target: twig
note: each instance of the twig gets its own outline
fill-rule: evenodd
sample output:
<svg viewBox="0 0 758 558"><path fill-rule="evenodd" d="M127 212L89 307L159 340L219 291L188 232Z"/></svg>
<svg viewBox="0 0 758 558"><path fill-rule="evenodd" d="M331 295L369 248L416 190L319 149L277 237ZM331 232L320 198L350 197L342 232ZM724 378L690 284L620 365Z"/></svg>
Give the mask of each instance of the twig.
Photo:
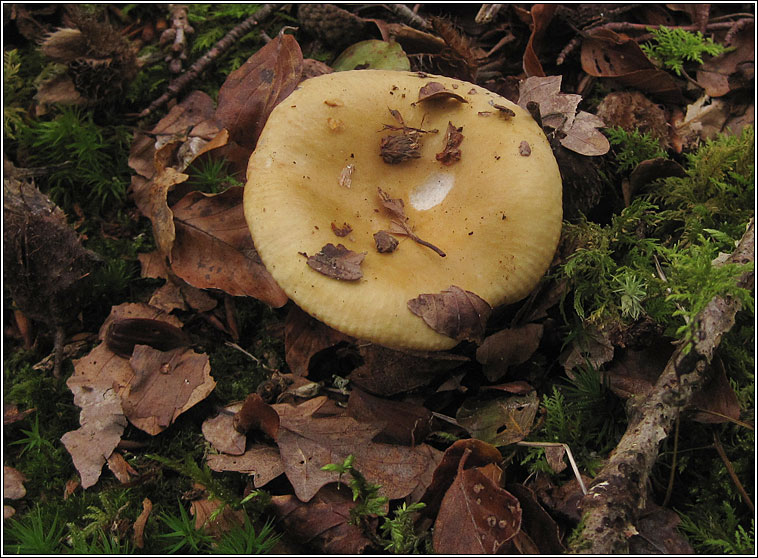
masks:
<svg viewBox="0 0 758 558"><path fill-rule="evenodd" d="M261 361L261 360L244 349L237 344L227 340L226 345L239 351L251 359L259 366L265 370L278 373L281 371L270 367Z"/></svg>
<svg viewBox="0 0 758 558"><path fill-rule="evenodd" d="M518 445L528 447L563 447L565 451L570 463L575 476L584 495L587 495L587 490L581 477L581 475L570 448L567 443L553 442L532 442L520 441L515 443Z"/></svg>
<svg viewBox="0 0 758 558"><path fill-rule="evenodd" d="M751 499L738 477L731 462L727 456L716 432L713 432L714 446L722 460L732 480L743 499L750 509L751 513L754 513L755 509Z"/></svg>
<svg viewBox="0 0 758 558"><path fill-rule="evenodd" d="M667 507L673 492L673 488L676 470L678 452L679 432L681 420L678 415L675 423L674 444L668 484L664 499L661 505L663 507Z"/></svg>
<svg viewBox="0 0 758 558"><path fill-rule="evenodd" d="M646 502L648 478L657 458L659 446L672 429L681 410L686 407L695 391L703 385L707 368L722 337L734 325L735 315L741 306L739 301L731 297L715 296L694 320L696 330L693 343L686 345L680 345L671 357L651 391L632 412L627 430L605 465L593 482L587 495L582 499L583 527L570 551L593 554L629 553L628 539L637 532L635 525ZM749 227L728 261L738 263L754 262L755 228L752 219ZM741 275L736 284L747 289L753 282L753 271Z"/></svg>
<svg viewBox="0 0 758 558"><path fill-rule="evenodd" d="M53 375L56 379L61 377L62 362L64 358L65 332L63 326L57 325L55 329L54 340L54 360Z"/></svg>
<svg viewBox="0 0 758 558"><path fill-rule="evenodd" d="M239 24L220 40L204 55L199 59L182 75L170 83L165 93L139 114L139 118L146 117L176 96L237 41L241 37L262 21L284 6L280 4L264 4L257 13Z"/></svg>
<svg viewBox="0 0 758 558"><path fill-rule="evenodd" d="M425 30L431 29L431 25L428 21L417 14L403 4L386 4L386 7L396 15L403 19L412 26Z"/></svg>

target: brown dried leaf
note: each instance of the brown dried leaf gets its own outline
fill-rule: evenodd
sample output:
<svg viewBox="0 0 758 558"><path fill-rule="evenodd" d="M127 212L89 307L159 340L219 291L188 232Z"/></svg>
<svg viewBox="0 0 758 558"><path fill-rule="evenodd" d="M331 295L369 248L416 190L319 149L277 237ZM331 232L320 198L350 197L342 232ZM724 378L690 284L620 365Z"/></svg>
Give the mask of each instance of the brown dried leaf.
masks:
<svg viewBox="0 0 758 558"><path fill-rule="evenodd" d="M509 366L515 366L526 362L536 350L539 345L544 327L540 324L527 324L520 327L502 330L486 338L476 352L476 360L483 365L483 372L486 378L491 382L497 381L505 376Z"/></svg>
<svg viewBox="0 0 758 558"><path fill-rule="evenodd" d="M152 435L158 434L166 428L182 413L206 397L215 388L215 382L210 375L210 366L207 355L196 353L189 348L181 348L166 352L162 352L145 345L137 345L129 362L134 371L134 376L123 396L124 412L132 424Z"/></svg>
<svg viewBox="0 0 758 558"><path fill-rule="evenodd" d="M433 330L457 340L482 341L487 320L491 312L491 307L486 301L470 291L466 291L452 284L447 290L434 294L421 294L417 297L408 301L408 308L416 315L422 318Z"/></svg>
<svg viewBox="0 0 758 558"><path fill-rule="evenodd" d="M394 443L413 446L422 443L431 430L432 414L423 406L407 402L390 400L373 396L358 388L353 388L348 399L347 410L347 415L360 422L373 424L381 426L381 432L374 438L378 442Z"/></svg>
<svg viewBox="0 0 758 558"><path fill-rule="evenodd" d="M66 500L81 486L81 482L79 478L68 479L64 487L63 499Z"/></svg>
<svg viewBox="0 0 758 558"><path fill-rule="evenodd" d="M388 164L398 164L414 158L420 158L421 155L420 150L421 146L418 140L418 136L414 134L395 134L384 136L380 140L380 154L384 162Z"/></svg>
<svg viewBox="0 0 758 558"><path fill-rule="evenodd" d="M548 4L536 4L532 6L530 14L532 22L532 30L525 50L523 56L523 67L524 71L527 76L544 76L545 74L538 56L542 40L549 25L558 6L555 4L546 3Z"/></svg>
<svg viewBox="0 0 758 558"><path fill-rule="evenodd" d="M142 511L135 521L133 527L134 531L132 540L137 548L143 548L144 544L144 530L153 506L151 500L145 497L142 504L143 508Z"/></svg>
<svg viewBox="0 0 758 558"><path fill-rule="evenodd" d="M206 461L209 468L217 472L232 471L250 475L254 475L254 488L260 488L284 472L284 465L278 449L273 447L258 444L251 447L241 455L212 454L207 456Z"/></svg>
<svg viewBox="0 0 758 558"><path fill-rule="evenodd" d="M741 411L739 401L730 383L722 363L703 387L694 394L689 404L697 410L691 419L702 423L722 423L739 420Z"/></svg>
<svg viewBox="0 0 758 558"><path fill-rule="evenodd" d="M352 339L348 336L332 328L313 318L296 306L292 306L286 318L284 331L285 339L285 359L292 373L298 376L307 376L311 357L322 350Z"/></svg>
<svg viewBox="0 0 758 558"><path fill-rule="evenodd" d="M241 527L245 522L245 514L244 510L235 510L230 507L225 505L217 498L211 500L203 497L203 499L193 500L191 504L190 510L193 516L196 529L201 529L217 540L226 533L237 527Z"/></svg>
<svg viewBox="0 0 758 558"><path fill-rule="evenodd" d="M246 446L246 436L237 431L234 427L234 413L241 407L241 403L227 407L214 417L206 419L202 424L201 428L204 438L218 451L230 455L236 456L244 454Z"/></svg>
<svg viewBox="0 0 758 558"><path fill-rule="evenodd" d="M497 484L478 467L463 469L464 459L452 484L445 494L434 525L433 540L435 552L448 555L461 554L496 554L503 544L515 536L519 532L521 525L521 509L518 499Z"/></svg>
<svg viewBox="0 0 758 558"><path fill-rule="evenodd" d="M630 537L630 554L641 555L667 554L676 555L694 555L694 550L678 528L682 518L673 510L658 506L649 501L647 505L640 515L640 519L635 525L640 534Z"/></svg>
<svg viewBox="0 0 758 558"><path fill-rule="evenodd" d="M431 475L439 458L439 452L424 444L412 448L376 443L371 440L381 431L380 427L360 423L348 416L335 416L313 417L314 413L326 402L326 397L317 397L296 407L288 404L279 404L274 406L280 417L280 429L277 441L285 467L285 472L300 500L309 501L326 483L348 481L337 473L320 470L326 464L343 461L350 454L355 455L355 465L364 475L368 481L382 486L381 493L391 499L402 498L416 491L423 490L431 479Z"/></svg>
<svg viewBox="0 0 758 558"><path fill-rule="evenodd" d="M755 55L755 36L754 25L751 21L750 24L742 27L733 37L729 46L734 48L719 56L707 59L698 69L696 75L696 81L705 89L705 94L711 97L720 97L736 89L744 88L752 83L751 74L753 70Z"/></svg>
<svg viewBox="0 0 758 558"><path fill-rule="evenodd" d="M360 266L367 253L365 252L358 253L348 249L342 243L335 246L331 243L327 243L319 252L311 256L306 255L308 266L322 274L338 280L354 281L360 279L363 275Z"/></svg>
<svg viewBox="0 0 758 558"><path fill-rule="evenodd" d="M519 155L527 157L531 155L531 148L528 142L524 141L522 141L519 146Z"/></svg>
<svg viewBox="0 0 758 558"><path fill-rule="evenodd" d="M482 440L496 446L502 446L514 443L525 438L531 430L539 404L539 399L534 391L524 395L516 395L485 401L474 398L468 399L460 406L456 415L457 422L470 433L472 437Z"/></svg>
<svg viewBox="0 0 758 558"><path fill-rule="evenodd" d="M506 489L518 499L522 510L522 531L526 531L537 546L540 554L555 555L562 554L566 551L561 541L560 530L556 522L539 503L535 494L531 489L523 485L513 483L507 485Z"/></svg>
<svg viewBox="0 0 758 558"><path fill-rule="evenodd" d="M452 98L463 103L468 103L468 101L461 95L453 91L447 90L444 85L437 82L430 82L420 88L418 96L418 102L430 100L448 99Z"/></svg>
<svg viewBox="0 0 758 558"><path fill-rule="evenodd" d="M205 195L199 192L191 192L172 207L176 229L176 239L172 253L173 258L172 269L179 277L198 288L217 288L233 296L251 296L275 307L281 307L287 302L288 298L261 263L252 241L242 208L243 187L233 187L218 195Z"/></svg>
<svg viewBox="0 0 758 558"><path fill-rule="evenodd" d="M4 465L3 468L3 498L12 499L14 500L23 498L26 494L26 490L22 483L27 480L21 472L12 467Z"/></svg>
<svg viewBox="0 0 758 558"><path fill-rule="evenodd" d="M281 34L260 49L239 68L229 74L218 95L218 107L214 116L229 130L232 139L242 146L253 149L270 113L277 104L291 93L299 82L303 69L303 59L301 49L295 38L291 35Z"/></svg>
<svg viewBox="0 0 758 558"><path fill-rule="evenodd" d="M97 336L101 341L105 341L106 336L111 324L115 321L127 319L140 318L154 320L160 320L168 324L181 328L183 324L176 316L170 314L159 308L153 307L145 303L124 303L112 307L111 312L102 325Z"/></svg>
<svg viewBox="0 0 758 558"><path fill-rule="evenodd" d="M172 167L166 167L144 186L135 197L135 202L143 215L149 218L152 224L154 238L159 251L162 256L171 260L176 234L173 214L167 203L167 193L178 184L185 182L190 176L176 170Z"/></svg>
<svg viewBox="0 0 758 558"><path fill-rule="evenodd" d="M287 529L298 534L306 544L310 544L327 554L343 554L354 555L362 553L371 543L361 528L350 523L350 510L356 505L347 489L338 490L335 484L323 487L307 504L302 502L292 495L272 496L272 502L277 514Z"/></svg>
<svg viewBox="0 0 758 558"><path fill-rule="evenodd" d="M119 442L127 423L122 407L119 391L130 379L133 375L129 362L111 352L103 342L86 356L74 361L74 373L67 381L67 385L74 395L74 403L81 408L79 429L68 432L62 436L61 441L71 455L75 466L82 479L82 487L85 489L95 484L99 478L104 464Z"/></svg>
<svg viewBox="0 0 758 558"><path fill-rule="evenodd" d="M239 411L234 415L233 422L235 430L243 434L252 429L260 430L271 438L276 439L279 428L279 418L277 413L271 406L264 402L260 395L256 393L252 393L248 395Z"/></svg>
<svg viewBox="0 0 758 558"><path fill-rule="evenodd" d="M581 55L582 69L590 76L611 78L624 85L649 93L662 101L677 103L682 102L682 94L677 83L669 73L655 66L647 57L636 42L631 38L617 34L609 29L600 28L592 32L582 40Z"/></svg>
<svg viewBox="0 0 758 558"><path fill-rule="evenodd" d="M108 467L117 479L123 484L130 482L132 476L136 476L138 473L125 459L122 454L115 450L107 459Z"/></svg>
<svg viewBox="0 0 758 558"><path fill-rule="evenodd" d="M463 127L457 128L449 121L445 136L443 141L444 145L443 151L436 154L436 160L440 161L443 165L450 165L460 160L461 156L460 144L461 144L464 138L462 131Z"/></svg>

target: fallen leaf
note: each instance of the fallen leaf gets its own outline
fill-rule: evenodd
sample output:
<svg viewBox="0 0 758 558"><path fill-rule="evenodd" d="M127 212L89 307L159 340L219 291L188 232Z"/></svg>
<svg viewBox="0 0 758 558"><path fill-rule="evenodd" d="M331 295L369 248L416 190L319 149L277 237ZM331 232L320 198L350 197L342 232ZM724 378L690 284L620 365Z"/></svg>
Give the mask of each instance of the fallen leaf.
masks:
<svg viewBox="0 0 758 558"><path fill-rule="evenodd" d="M376 442L394 443L413 446L421 443L431 430L432 414L425 407L407 402L390 400L373 396L354 386L349 397L347 407L347 415L360 422L374 424L382 427L375 439Z"/></svg>
<svg viewBox="0 0 758 558"><path fill-rule="evenodd" d="M576 338L572 343L561 355L559 359L567 373L571 374L571 370L575 367L589 365L598 369L604 364L612 359L614 355L614 346L603 333L594 328L588 328L586 336L582 339Z"/></svg>
<svg viewBox="0 0 758 558"><path fill-rule="evenodd" d="M531 323L520 327L505 329L487 337L477 349L476 354L476 360L483 365L483 372L488 381L493 382L499 380L505 376L509 366L515 366L526 362L538 348L543 332L543 325Z"/></svg>
<svg viewBox="0 0 758 558"><path fill-rule="evenodd" d="M457 422L469 432L471 436L491 444L497 447L512 444L525 438L531 430L539 405L539 399L535 391L525 395L515 395L485 401L475 398L466 399L458 410L456 416Z"/></svg>
<svg viewBox="0 0 758 558"><path fill-rule="evenodd" d="M537 103L543 126L551 127L560 132L560 143L567 149L586 156L594 156L606 154L610 148L610 143L606 137L598 128L606 126L601 118L584 111L576 112L581 99L581 95L564 94L560 92L562 76L549 76L547 77L530 77L520 83L519 92L519 105L526 110L529 103Z"/></svg>
<svg viewBox="0 0 758 558"><path fill-rule="evenodd" d="M530 14L532 22L530 35L523 55L522 62L524 71L527 76L544 76L545 74L538 56L542 40L558 6L554 4L545 3L547 4L536 4L531 7Z"/></svg>
<svg viewBox="0 0 758 558"><path fill-rule="evenodd" d="M67 381L67 385L74 395L74 403L81 408L79 429L65 433L60 439L71 456L82 481L82 488L86 489L96 483L100 476L104 464L119 442L127 424L117 386L124 385L132 374L128 361L112 353L103 342L86 356L74 361L74 373Z"/></svg>
<svg viewBox="0 0 758 558"><path fill-rule="evenodd" d="M452 285L444 291L434 294L421 294L417 297L408 301L408 307L412 313L422 318L427 325L437 332L457 340L481 341L483 339L487 320L491 312L491 306L476 294Z"/></svg>
<svg viewBox="0 0 758 558"><path fill-rule="evenodd" d="M565 547L561 541L560 530L556 522L544 508L540 505L534 492L529 488L523 485L513 483L506 485L506 489L518 499L522 510L522 531L526 531L537 546L540 554L556 555L565 553Z"/></svg>
<svg viewBox="0 0 758 558"><path fill-rule="evenodd" d="M373 394L383 396L388 396L410 391L428 384L441 373L453 370L469 360L466 356L442 352L428 352L398 351L374 344L366 344L359 347L359 352L364 363L350 373L349 378L352 383ZM413 374L409 374L408 370L413 370Z"/></svg>
<svg viewBox="0 0 758 558"><path fill-rule="evenodd" d="M631 38L617 34L609 29L600 28L593 31L583 39L580 58L583 70L590 76L612 78L623 85L646 92L665 102L677 103L682 101L682 93L677 83L669 73L657 67L650 61L636 42Z"/></svg>
<svg viewBox="0 0 758 558"><path fill-rule="evenodd" d="M204 437L217 451L234 456L242 455L245 451L246 445L246 436L238 431L234 428L234 414L241 407L241 403L235 405L231 405L221 410L217 416L206 419L202 424L201 429Z"/></svg>
<svg viewBox="0 0 758 558"><path fill-rule="evenodd" d="M341 53L331 65L334 71L345 71L357 69L374 69L404 71L410 71L410 62L399 43L392 41L385 41L372 39L358 42L350 46Z"/></svg>
<svg viewBox="0 0 758 558"><path fill-rule="evenodd" d="M338 491L338 485L328 485L319 490L315 496L305 504L292 495L272 496L272 504L278 516L288 530L298 534L306 544L313 545L325 554L344 554L355 555L361 553L372 544L361 528L350 523L350 511L356 504L352 499L350 492L344 487Z"/></svg>
<svg viewBox="0 0 758 558"><path fill-rule="evenodd" d="M340 237L344 237L348 235L353 229L348 223L344 223L341 227L337 226L333 221L331 225L332 230L336 236Z"/></svg>
<svg viewBox="0 0 758 558"><path fill-rule="evenodd" d="M750 24L742 27L733 37L729 45L730 49L721 55L709 58L699 67L696 73L696 81L705 89L705 94L711 97L721 97L733 90L749 86L753 81L749 72L753 71L755 55L755 34L754 25L752 21Z"/></svg>
<svg viewBox="0 0 758 558"><path fill-rule="evenodd" d="M187 347L164 352L145 345L137 345L129 362L134 371L134 376L123 396L123 404L124 412L133 425L152 435L160 433L172 423L182 413L206 397L215 388L215 382L210 375L210 366L207 355L196 353Z"/></svg>
<svg viewBox="0 0 758 558"><path fill-rule="evenodd" d="M313 269L326 276L340 280L353 281L360 279L363 275L360 266L367 253L365 252L358 253L348 249L342 243L336 246L331 243L327 243L319 252L311 256L307 256L307 264Z"/></svg>
<svg viewBox="0 0 758 558"><path fill-rule="evenodd" d="M23 498L26 494L26 490L23 483L27 480L23 474L13 467L3 465L3 498L11 499L14 500Z"/></svg>
<svg viewBox="0 0 758 558"><path fill-rule="evenodd" d="M140 212L148 218L152 224L153 234L159 253L170 261L172 257L172 250L176 237L176 233L173 214L167 203L168 192L173 189L176 185L186 181L190 176L180 172L171 167L166 167L144 186L134 198Z"/></svg>
<svg viewBox="0 0 758 558"><path fill-rule="evenodd" d="M107 460L108 466L111 471L114 475L123 485L130 481L132 476L136 476L137 472L125 459L122 454L116 451L113 451Z"/></svg>
<svg viewBox="0 0 758 558"><path fill-rule="evenodd" d="M199 192L192 192L184 197L172 207L176 229L176 239L172 252L172 270L189 284L199 288L215 288L234 296L251 296L275 307L281 307L287 302L288 298L261 263L252 241L244 216L242 205L243 187L233 187L217 195L205 195Z"/></svg>
<svg viewBox="0 0 758 558"><path fill-rule="evenodd" d="M613 393L622 398L637 397L644 397L649 393L665 366L674 349L670 342L663 338L642 349L624 349L604 371L603 376L607 378L609 387Z"/></svg>
<svg viewBox="0 0 758 558"><path fill-rule="evenodd" d="M382 428L373 425L360 423L348 416L328 416L319 418L312 415L327 401L323 396L305 402L296 407L288 404L273 405L280 417L280 429L277 441L285 468L285 472L300 500L309 501L322 486L331 482L348 481L335 472L320 470L324 465L342 461L350 454L355 455L355 467L361 471L368 481L382 486L381 493L391 499L402 498L416 491L425 489L439 457L439 452L424 444L412 448L372 442Z"/></svg>
<svg viewBox="0 0 758 558"><path fill-rule="evenodd" d="M460 144L461 144L464 138L462 131L462 127L458 128L453 125L452 122L449 122L443 142L444 146L443 151L435 155L436 159L444 165L450 165L460 160L461 156Z"/></svg>
<svg viewBox="0 0 758 558"><path fill-rule="evenodd" d="M178 328L183 326L182 322L175 316L170 314L164 310L149 305L145 303L123 303L112 307L109 315L101 326L97 337L102 341L105 341L110 326L114 321L139 318L153 320L160 320Z"/></svg>
<svg viewBox="0 0 758 558"><path fill-rule="evenodd" d="M251 429L259 430L275 440L279 429L279 418L277 413L271 406L264 402L260 395L256 393L251 393L246 398L243 403L241 408L236 412L233 418L234 429L243 434L247 432Z"/></svg>
<svg viewBox="0 0 758 558"><path fill-rule="evenodd" d="M298 376L308 376L310 359L317 353L344 341L352 341L350 337L314 319L298 307L293 305L287 315L284 328L285 344L285 359L292 373Z"/></svg>
<svg viewBox="0 0 758 558"><path fill-rule="evenodd" d="M260 488L284 472L284 465L278 449L268 446L258 444L252 446L240 455L211 454L207 456L206 463L211 470L219 472L232 471L254 476L254 488Z"/></svg>
<svg viewBox="0 0 758 558"><path fill-rule="evenodd" d="M429 100L450 99L451 98L463 103L468 103L468 101L461 95L453 91L446 89L445 86L437 82L430 82L420 88L417 101L421 102Z"/></svg>
<svg viewBox="0 0 758 558"><path fill-rule="evenodd" d="M741 412L740 404L736 394L726 374L723 363L699 391L693 394L690 404L695 410L691 420L703 423L722 423L739 420Z"/></svg>
<svg viewBox="0 0 758 558"><path fill-rule="evenodd" d="M293 35L280 34L250 57L242 66L230 73L218 93L218 105L215 116L230 133L230 137L238 144L252 151L269 115L275 106L292 92L299 83L303 68L303 59L300 47Z"/></svg>
<svg viewBox="0 0 758 558"><path fill-rule="evenodd" d="M638 534L631 537L629 541L629 554L646 555L660 554L681 555L694 555L694 550L678 528L682 519L676 511L658 506L648 501L646 508L640 514L640 518L636 524Z"/></svg>
<svg viewBox="0 0 758 558"><path fill-rule="evenodd" d="M151 500L147 497L143 499L142 504L143 508L140 514L135 521L133 527L134 532L133 535L133 541L136 547L140 549L144 547L144 529L145 527L153 506Z"/></svg>
<svg viewBox="0 0 758 558"><path fill-rule="evenodd" d="M194 518L195 528L199 530L203 530L215 539L219 539L226 533L237 527L242 527L245 522L245 511L241 509L236 510L224 504L218 499L211 500L206 498L191 501L190 510Z"/></svg>
<svg viewBox="0 0 758 558"><path fill-rule="evenodd" d="M451 555L458 554L496 554L503 545L520 531L522 513L518 499L500 486L488 475L484 473L482 467L472 466L466 468L469 454L464 453L459 463L456 476L444 495L434 524L433 539L435 553Z"/></svg>
<svg viewBox="0 0 758 558"><path fill-rule="evenodd" d="M490 444L474 438L457 440L446 450L433 473L432 481L421 499L426 505L423 513L429 517L436 516L443 498L457 475L460 463L464 458L469 467L482 466L489 464L498 464L503 460L499 450Z"/></svg>

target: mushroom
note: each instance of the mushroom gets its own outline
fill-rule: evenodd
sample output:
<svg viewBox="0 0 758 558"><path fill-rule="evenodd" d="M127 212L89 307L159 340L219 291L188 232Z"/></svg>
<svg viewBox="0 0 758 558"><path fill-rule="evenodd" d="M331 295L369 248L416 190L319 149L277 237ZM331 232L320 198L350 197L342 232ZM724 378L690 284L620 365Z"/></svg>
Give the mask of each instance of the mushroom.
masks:
<svg viewBox="0 0 758 558"><path fill-rule="evenodd" d="M521 300L534 288L553 258L561 230L562 214L562 187L559 169L545 135L531 116L517 105L479 86L456 79L420 73L373 70L356 70L323 75L305 81L272 111L249 162L243 207L254 243L265 266L289 297L308 314L346 334L396 349L441 350L453 347L457 341L434 330L408 309L408 301L424 293L439 293L453 286L475 293L493 307ZM357 280L340 280L323 274L306 264L306 256L337 242L365 257L359 263L362 274ZM400 200L412 235L398 235L396 249L379 253L373 236L380 231L393 232L386 199ZM380 151L388 136L407 136L417 152L414 156L386 162ZM455 140L455 156L440 159L453 128L464 137ZM330 223L345 223L352 229L347 236L337 239ZM421 88L436 82L435 95L420 95ZM503 118L494 106L508 108L514 115ZM439 248L443 255L414 240L414 236ZM350 169L350 183L345 186L345 169ZM451 94L439 94L440 86Z"/></svg>

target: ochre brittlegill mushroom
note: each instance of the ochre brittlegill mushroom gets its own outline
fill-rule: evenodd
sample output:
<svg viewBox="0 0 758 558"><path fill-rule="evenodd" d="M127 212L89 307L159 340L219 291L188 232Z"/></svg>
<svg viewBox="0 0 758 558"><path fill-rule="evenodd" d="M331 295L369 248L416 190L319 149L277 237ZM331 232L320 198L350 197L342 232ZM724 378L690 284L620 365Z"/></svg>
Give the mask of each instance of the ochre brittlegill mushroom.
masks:
<svg viewBox="0 0 758 558"><path fill-rule="evenodd" d="M281 287L300 308L330 326L355 337L398 349L439 350L454 347L458 341L433 329L409 308L409 301L423 294L444 292L452 286L475 294L493 307L518 301L533 289L550 264L559 239L562 216L562 186L558 166L542 130L526 111L490 91L460 80L428 74L374 70L356 70L323 75L305 81L272 111L249 163L244 202L246 217L260 258Z"/></svg>

